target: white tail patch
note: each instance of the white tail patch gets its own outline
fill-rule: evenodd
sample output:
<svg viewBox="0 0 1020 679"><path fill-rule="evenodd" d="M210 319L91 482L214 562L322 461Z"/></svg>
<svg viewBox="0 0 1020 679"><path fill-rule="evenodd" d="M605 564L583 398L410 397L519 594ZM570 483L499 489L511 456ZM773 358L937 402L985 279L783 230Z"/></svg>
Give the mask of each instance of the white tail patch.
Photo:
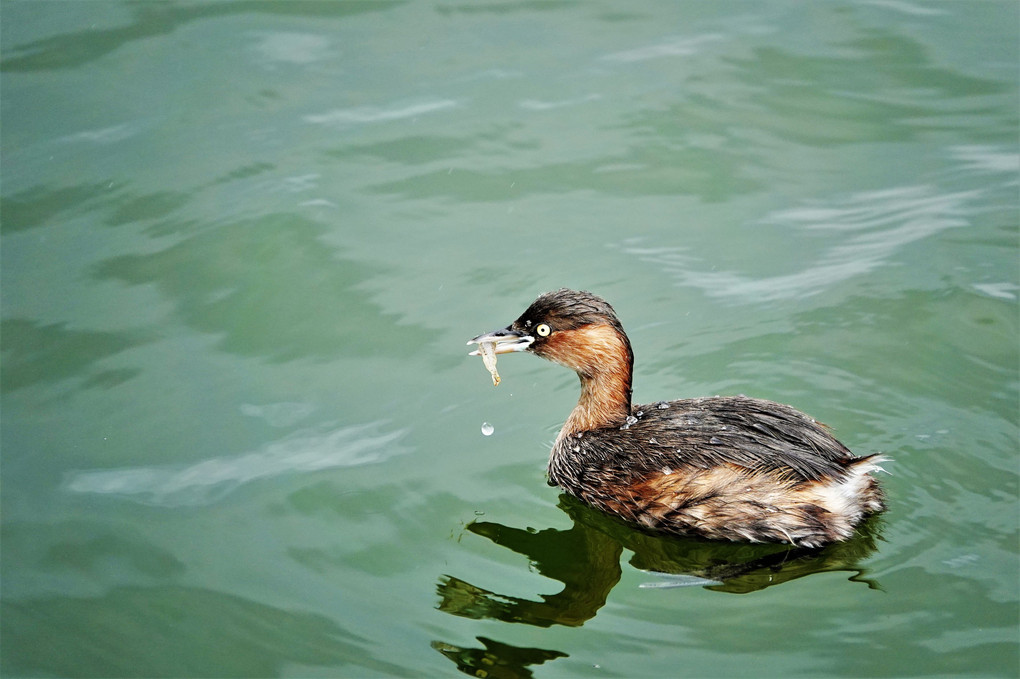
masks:
<svg viewBox="0 0 1020 679"><path fill-rule="evenodd" d="M841 482L831 481L820 481L812 483L805 488L805 494L810 501L831 513L834 517L847 522L849 528L858 521L865 512L881 510L881 505L871 487L874 482L869 473L885 470L881 467L881 463L889 461L887 457L878 455L855 462L848 470L849 476Z"/></svg>
<svg viewBox="0 0 1020 679"><path fill-rule="evenodd" d="M863 473L879 472L891 475L893 474L886 470L881 463L892 462L892 459L884 455L878 454L865 459L856 465L854 469L860 468Z"/></svg>

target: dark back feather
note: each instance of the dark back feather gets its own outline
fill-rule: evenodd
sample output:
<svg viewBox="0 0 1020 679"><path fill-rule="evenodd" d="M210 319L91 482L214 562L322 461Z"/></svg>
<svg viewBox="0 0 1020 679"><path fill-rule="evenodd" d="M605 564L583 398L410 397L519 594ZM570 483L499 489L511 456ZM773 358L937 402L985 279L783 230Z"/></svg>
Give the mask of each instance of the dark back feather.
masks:
<svg viewBox="0 0 1020 679"><path fill-rule="evenodd" d="M614 483L629 482L658 470L709 469L726 463L745 469L750 473L764 473L792 482L846 478L848 465L857 458L831 435L825 427L790 407L768 401L739 397L714 397L673 401L634 407L632 422L571 436L561 442L559 454L586 468L587 475L602 474ZM570 471L550 467L551 475L560 476Z"/></svg>

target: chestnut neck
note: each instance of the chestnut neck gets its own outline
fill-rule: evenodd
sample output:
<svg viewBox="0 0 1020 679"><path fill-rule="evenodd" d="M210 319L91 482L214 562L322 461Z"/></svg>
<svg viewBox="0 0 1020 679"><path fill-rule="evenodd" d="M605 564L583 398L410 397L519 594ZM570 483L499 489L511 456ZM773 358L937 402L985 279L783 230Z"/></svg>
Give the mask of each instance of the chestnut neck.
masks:
<svg viewBox="0 0 1020 679"><path fill-rule="evenodd" d="M586 330L583 345L585 349L583 357L574 355L573 360L560 361L575 370L579 377L581 385L580 398L561 430L560 437L584 431L622 424L631 413L632 379L633 356L629 341L623 331L609 326L589 326Z"/></svg>
<svg viewBox="0 0 1020 679"><path fill-rule="evenodd" d="M631 413L629 380L621 380L614 376L581 377L581 395L577 404L564 424L562 432L566 435L584 431L622 424Z"/></svg>

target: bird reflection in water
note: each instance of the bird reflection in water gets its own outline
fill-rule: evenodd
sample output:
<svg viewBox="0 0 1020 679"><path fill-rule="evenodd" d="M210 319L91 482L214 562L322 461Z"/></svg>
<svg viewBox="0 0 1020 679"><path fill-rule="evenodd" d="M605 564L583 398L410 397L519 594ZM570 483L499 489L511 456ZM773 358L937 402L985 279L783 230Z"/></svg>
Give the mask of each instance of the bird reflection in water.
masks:
<svg viewBox="0 0 1020 679"><path fill-rule="evenodd" d="M471 676L493 679L526 679L533 676L528 666L540 664L559 657L565 657L566 653L535 648L518 647L498 642L482 637L477 637L485 648L464 648L441 642L432 642L432 647L454 662L460 671Z"/></svg>
<svg viewBox="0 0 1020 679"><path fill-rule="evenodd" d="M647 533L585 505L570 496L562 495L558 506L572 519L573 526L566 530L551 528L540 530L514 528L497 523L473 521L465 529L527 557L532 567L544 576L565 585L558 594L540 594L538 600L518 598L482 588L449 574L439 579L439 610L464 618L492 619L541 627L556 625L579 627L596 615L622 576L620 561L624 548L633 552L629 564L650 574L642 587L700 586L718 592L746 594L816 573L843 571L853 574L847 579L878 590L879 586L857 564L872 554L880 537L880 517L873 516L860 525L853 538L821 548L800 548L787 545L737 543L669 537ZM496 677L531 677L529 666L567 655L550 649L520 648L479 637L485 648L467 649L436 641L432 645L469 675Z"/></svg>

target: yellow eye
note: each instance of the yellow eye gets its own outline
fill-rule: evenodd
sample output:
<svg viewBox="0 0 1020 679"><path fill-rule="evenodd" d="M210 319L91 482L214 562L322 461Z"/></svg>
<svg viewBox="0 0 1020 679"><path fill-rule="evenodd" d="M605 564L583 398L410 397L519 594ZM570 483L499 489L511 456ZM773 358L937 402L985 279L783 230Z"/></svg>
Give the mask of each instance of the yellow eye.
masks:
<svg viewBox="0 0 1020 679"><path fill-rule="evenodd" d="M539 324L536 328L536 332L539 336L544 337L548 336L551 332L551 328L546 324Z"/></svg>

